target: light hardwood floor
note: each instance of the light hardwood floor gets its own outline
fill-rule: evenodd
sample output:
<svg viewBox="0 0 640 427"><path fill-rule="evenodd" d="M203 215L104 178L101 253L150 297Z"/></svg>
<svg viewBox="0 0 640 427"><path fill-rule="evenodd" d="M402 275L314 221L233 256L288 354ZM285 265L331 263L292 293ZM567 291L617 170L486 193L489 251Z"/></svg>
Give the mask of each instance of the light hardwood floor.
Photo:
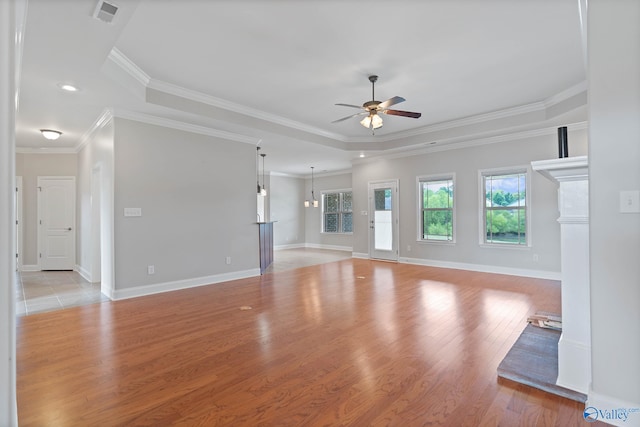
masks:
<svg viewBox="0 0 640 427"><path fill-rule="evenodd" d="M326 426L414 426L431 425L454 426L584 426L581 404L520 385L496 380L497 366L526 325L526 317L538 310L560 312L559 282L354 259L350 259L251 278L151 296L92 305L18 318L17 339L17 385L20 426L134 426L139 425Z"/></svg>

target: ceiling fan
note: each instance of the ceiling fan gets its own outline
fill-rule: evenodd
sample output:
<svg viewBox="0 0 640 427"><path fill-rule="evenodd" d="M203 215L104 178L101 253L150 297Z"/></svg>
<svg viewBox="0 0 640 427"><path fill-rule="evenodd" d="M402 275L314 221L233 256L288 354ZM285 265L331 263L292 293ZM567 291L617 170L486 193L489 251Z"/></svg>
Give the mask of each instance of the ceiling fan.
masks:
<svg viewBox="0 0 640 427"><path fill-rule="evenodd" d="M366 110L334 121L332 123L340 122L358 116L367 116L359 123L363 126L369 129L373 132L377 129L382 127L383 123L382 119L378 113L414 118L420 118L422 113L388 109L390 107L406 100L400 96L395 96L383 102L375 101L375 83L379 77L375 75L370 75L369 80L372 84L372 100L365 102L362 106L340 103L334 105L356 108Z"/></svg>

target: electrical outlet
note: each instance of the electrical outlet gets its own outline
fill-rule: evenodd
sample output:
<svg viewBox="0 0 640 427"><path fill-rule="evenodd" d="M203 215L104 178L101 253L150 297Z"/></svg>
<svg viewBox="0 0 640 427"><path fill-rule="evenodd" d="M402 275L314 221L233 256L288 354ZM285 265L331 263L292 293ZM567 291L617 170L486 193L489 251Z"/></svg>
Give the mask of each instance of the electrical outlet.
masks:
<svg viewBox="0 0 640 427"><path fill-rule="evenodd" d="M620 191L619 196L620 197L619 204L620 205L619 212L622 213L640 213L640 191L636 190L630 191Z"/></svg>
<svg viewBox="0 0 640 427"><path fill-rule="evenodd" d="M147 267L148 275L152 275L155 274L155 267L154 265L150 265Z"/></svg>
<svg viewBox="0 0 640 427"><path fill-rule="evenodd" d="M229 265L231 264L231 258L232 257L228 256L226 258L226 264Z"/></svg>
<svg viewBox="0 0 640 427"><path fill-rule="evenodd" d="M411 250L411 246L409 245L407 245L407 251L410 252Z"/></svg>

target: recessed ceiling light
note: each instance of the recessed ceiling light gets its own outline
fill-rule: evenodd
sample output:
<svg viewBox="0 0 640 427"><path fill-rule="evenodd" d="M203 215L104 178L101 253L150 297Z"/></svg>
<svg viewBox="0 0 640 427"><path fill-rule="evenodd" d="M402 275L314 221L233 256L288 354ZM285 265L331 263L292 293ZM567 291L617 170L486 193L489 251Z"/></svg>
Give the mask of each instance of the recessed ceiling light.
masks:
<svg viewBox="0 0 640 427"><path fill-rule="evenodd" d="M57 140L62 134L62 132L56 130L46 129L41 129L40 131L45 138L49 140Z"/></svg>
<svg viewBox="0 0 640 427"><path fill-rule="evenodd" d="M68 92L76 92L80 90L77 87L67 83L59 83L58 86L61 89Z"/></svg>
<svg viewBox="0 0 640 427"><path fill-rule="evenodd" d="M364 153L360 153L359 157L362 158L366 157L365 156L365 154Z"/></svg>

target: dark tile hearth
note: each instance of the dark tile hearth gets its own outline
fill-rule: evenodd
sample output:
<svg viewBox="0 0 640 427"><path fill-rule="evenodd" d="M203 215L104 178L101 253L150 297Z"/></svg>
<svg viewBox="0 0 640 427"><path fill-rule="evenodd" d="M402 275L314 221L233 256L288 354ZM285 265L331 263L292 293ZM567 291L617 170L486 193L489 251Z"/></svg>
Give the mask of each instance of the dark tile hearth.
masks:
<svg viewBox="0 0 640 427"><path fill-rule="evenodd" d="M558 374L558 341L562 332L543 328L528 324L498 367L498 377L503 378L532 387L579 402L586 402L587 395L555 385Z"/></svg>

